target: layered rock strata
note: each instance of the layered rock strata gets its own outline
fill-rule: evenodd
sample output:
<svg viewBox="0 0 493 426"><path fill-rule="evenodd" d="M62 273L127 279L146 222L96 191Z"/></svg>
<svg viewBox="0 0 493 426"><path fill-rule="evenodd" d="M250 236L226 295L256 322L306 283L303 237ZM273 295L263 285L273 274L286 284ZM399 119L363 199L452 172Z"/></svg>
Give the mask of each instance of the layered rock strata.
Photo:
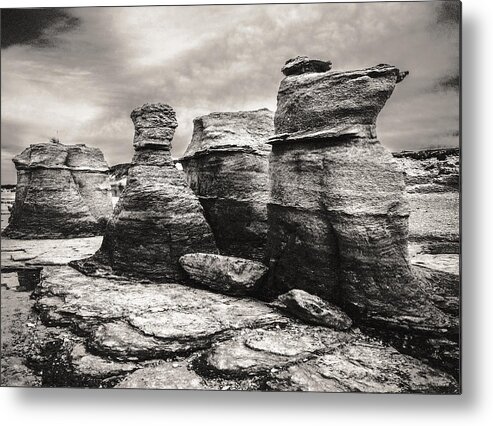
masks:
<svg viewBox="0 0 493 426"><path fill-rule="evenodd" d="M271 187L269 249L271 269L268 291L278 294L293 288L300 288L340 305L355 318L367 321L389 321L405 328L412 327L435 331L445 329L451 325L448 317L434 306L411 269L407 246L409 209L405 197L404 177L391 154L378 141L375 128L377 116L398 83L407 75L391 65L379 65L373 68L342 72L310 72L285 76L280 85L275 122L276 135L271 138L272 150L270 165Z"/></svg>
<svg viewBox="0 0 493 426"><path fill-rule="evenodd" d="M103 234L107 221L112 213L111 193L108 178L108 166L100 149L81 145L66 145L51 142L32 145L13 159L17 172L17 180L16 197L8 227L4 230L4 235L14 238L28 239L82 237Z"/></svg>
<svg viewBox="0 0 493 426"><path fill-rule="evenodd" d="M187 184L183 172L176 169L170 153L171 143L177 123L174 110L170 106L163 104L146 104L130 113L135 126L134 148L135 153L128 171L126 188L119 200L113 215L108 224L101 248L93 257L73 263L73 266L88 274L112 274L142 277L157 281L183 281L186 277L177 260L184 254L196 252L215 253L217 250L211 230L203 215L203 210L198 200Z"/></svg>
<svg viewBox="0 0 493 426"><path fill-rule="evenodd" d="M204 209L206 217L214 233L217 245L222 254L256 260L264 260L267 232L267 206L269 195L268 156L270 152L270 146L266 144L267 138L273 135L273 113L265 108L255 111L213 113L195 119L192 140L181 161L190 186L198 197Z"/></svg>

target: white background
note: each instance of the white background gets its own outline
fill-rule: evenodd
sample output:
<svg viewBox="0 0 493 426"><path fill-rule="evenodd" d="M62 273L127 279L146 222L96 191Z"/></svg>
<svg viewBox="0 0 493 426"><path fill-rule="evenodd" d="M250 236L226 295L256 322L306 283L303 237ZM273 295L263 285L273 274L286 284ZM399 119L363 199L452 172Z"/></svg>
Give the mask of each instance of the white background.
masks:
<svg viewBox="0 0 493 426"><path fill-rule="evenodd" d="M0 389L0 422L5 425L54 425L58 424L91 426L99 424L120 425L179 425L193 423L199 425L255 426L265 424L278 425L349 425L361 423L366 426L399 425L478 425L493 424L493 378L492 374L493 352L493 323L492 318L493 284L489 268L493 261L491 248L493 241L490 223L493 191L490 172L493 168L492 136L493 120L492 91L493 25L492 2L487 0L463 0L463 141L462 151L463 207L462 223L463 251L463 392L462 396L372 395L231 392L216 392L48 389ZM2 1L2 7L17 7L164 4L164 1L104 1ZM207 1L185 1L173 0L167 4L207 3ZM209 3L228 3L228 1L213 0Z"/></svg>

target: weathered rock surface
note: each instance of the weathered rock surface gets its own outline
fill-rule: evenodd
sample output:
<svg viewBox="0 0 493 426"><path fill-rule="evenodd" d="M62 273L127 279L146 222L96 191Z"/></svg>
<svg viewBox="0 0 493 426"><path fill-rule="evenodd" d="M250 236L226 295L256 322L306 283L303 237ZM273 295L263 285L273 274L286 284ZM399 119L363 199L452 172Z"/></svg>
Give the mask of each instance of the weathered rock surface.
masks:
<svg viewBox="0 0 493 426"><path fill-rule="evenodd" d="M457 337L456 321L434 305L422 284L411 268L407 246L409 209L405 192L404 176L395 159L376 139L375 125L377 116L403 75L397 68L386 64L368 69L344 72L314 72L288 76L281 82L275 119L276 135L269 139L273 146L270 165L271 189L269 246L271 273L267 288L276 295L293 288L300 288L337 304L360 322L376 320L383 329L396 326L422 334L448 334Z"/></svg>
<svg viewBox="0 0 493 426"><path fill-rule="evenodd" d="M2 272L11 272L25 269L29 270L38 269L44 266L63 265L73 260L82 259L95 253L101 245L102 237L98 236L97 237L50 240L26 240L2 239L1 264L1 268Z"/></svg>
<svg viewBox="0 0 493 426"><path fill-rule="evenodd" d="M327 328L299 324L276 312L264 303L248 299L240 299L175 284L140 283L135 281L88 277L68 267L47 268L45 277L36 290L36 308L44 324L58 330L60 338L59 344L46 351L56 358L56 371L51 371L46 360L43 369L53 379L65 367L67 382L103 387L131 387L209 389L225 388L298 390L302 387L296 380L292 368L303 369L310 365L310 371L322 381L340 382L340 390L355 390L362 386L381 392L457 392L457 383L450 376L368 338L356 331L335 331ZM326 359L331 353L338 362L332 376ZM328 386L326 382L322 385L317 382L308 386ZM188 360L181 360L183 355L192 355ZM390 374L389 384L385 384L386 374ZM82 337L69 336L71 331Z"/></svg>
<svg viewBox="0 0 493 426"><path fill-rule="evenodd" d="M295 363L323 352L329 348L334 348L351 337L347 334L341 333L327 333L319 328L302 326L295 324L290 324L287 328L279 329L246 331L229 340L214 344L211 349L207 351L203 361L205 370L226 376L239 376L268 373L274 368L278 369L286 365Z"/></svg>
<svg viewBox="0 0 493 426"><path fill-rule="evenodd" d="M321 327L310 327L293 324L285 328L279 329L246 331L230 340L214 344L206 353L201 365L205 374L217 374L227 377L241 377L251 375L263 375L268 389L289 391L364 392L409 392L452 393L457 392L457 385L454 379L447 374L434 369L411 357L403 355L395 350L356 332L348 333L334 331Z"/></svg>
<svg viewBox="0 0 493 426"><path fill-rule="evenodd" d="M84 145L65 145L51 142L32 145L13 159L17 170L17 183L15 203L10 218L9 225L4 231L4 235L14 238L63 238L99 235L103 233L107 221L112 213L111 193L108 181L108 167L101 151L97 148L88 147Z"/></svg>
<svg viewBox="0 0 493 426"><path fill-rule="evenodd" d="M128 376L115 387L118 388L158 389L186 389L190 390L203 389L209 389L202 378L192 370L189 369L185 363L169 362L154 366L146 367L133 373Z"/></svg>
<svg viewBox="0 0 493 426"><path fill-rule="evenodd" d="M86 274L101 275L124 275L141 277L157 281L180 281L186 279L183 272L177 260L184 254L196 252L217 252L212 232L203 215L203 210L198 200L186 182L184 174L175 168L170 152L172 136L177 125L174 111L166 104L146 104L132 112L131 117L135 125L134 147L136 151L128 172L126 188L116 207L107 227L101 248L93 257L72 264Z"/></svg>
<svg viewBox="0 0 493 426"><path fill-rule="evenodd" d="M270 389L285 391L344 392L401 393L457 393L457 384L449 375L439 372L411 357L400 354L395 349L362 339L338 346L334 351L292 366L273 374L273 378L269 383Z"/></svg>
<svg viewBox="0 0 493 426"><path fill-rule="evenodd" d="M241 299L175 284L143 283L123 279L119 280L86 276L70 267L50 269L37 290L38 299L36 306L46 324L63 325L92 336L88 343L94 352L109 355L122 360L153 359L176 353L184 353L210 346L214 341L226 338L232 331L244 328L286 323L287 319L273 308L252 299Z"/></svg>
<svg viewBox="0 0 493 426"><path fill-rule="evenodd" d="M293 289L286 293L279 296L275 301L273 305L285 310L290 314L308 323L320 325L338 330L342 330L349 329L352 325L352 321L347 314L343 312L340 308L325 301L319 297L298 289Z"/></svg>
<svg viewBox="0 0 493 426"><path fill-rule="evenodd" d="M181 265L191 279L196 282L219 292L234 295L246 295L251 294L260 283L268 270L266 266L259 262L233 257L220 255L199 253L193 253L182 256L179 260Z"/></svg>
<svg viewBox="0 0 493 426"><path fill-rule="evenodd" d="M103 379L116 376L120 376L136 370L139 368L137 364L130 362L123 363L94 355L88 352L83 344L79 343L72 348L70 355L70 362L75 374L84 378Z"/></svg>
<svg viewBox="0 0 493 426"><path fill-rule="evenodd" d="M194 131L190 145L180 161L186 174L188 183L198 197L204 209L206 217L213 230L217 245L221 254L263 261L265 254L267 232L267 205L269 194L268 156L270 152L270 146L265 143L273 133L273 113L265 108L255 111L214 113L194 119Z"/></svg>

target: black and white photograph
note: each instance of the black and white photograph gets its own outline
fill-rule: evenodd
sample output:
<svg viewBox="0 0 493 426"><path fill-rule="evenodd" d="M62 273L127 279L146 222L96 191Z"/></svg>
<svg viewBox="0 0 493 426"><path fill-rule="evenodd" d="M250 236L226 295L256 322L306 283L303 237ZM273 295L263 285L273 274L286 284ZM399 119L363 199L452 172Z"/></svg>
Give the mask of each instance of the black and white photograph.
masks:
<svg viewBox="0 0 493 426"><path fill-rule="evenodd" d="M471 282L461 282L461 151L473 141L461 138L461 1L385 2L62 7L1 8L1 387L33 388L137 389L156 390L457 395L462 394L462 295Z"/></svg>

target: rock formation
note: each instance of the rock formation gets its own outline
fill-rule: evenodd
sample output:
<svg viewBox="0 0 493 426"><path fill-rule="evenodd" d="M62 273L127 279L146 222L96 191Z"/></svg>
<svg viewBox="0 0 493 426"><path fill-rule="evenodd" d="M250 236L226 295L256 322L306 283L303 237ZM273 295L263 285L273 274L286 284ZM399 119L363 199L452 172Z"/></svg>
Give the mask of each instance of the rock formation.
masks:
<svg viewBox="0 0 493 426"><path fill-rule="evenodd" d="M122 277L118 280L102 277L87 277L70 267L47 268L35 293L35 310L40 316L36 326L36 352L29 359L41 367L43 386L61 385L103 387L132 387L228 389L249 390L311 390L344 391L458 393L458 383L449 375L364 335L355 329L342 332L328 328L301 324L262 302L254 299L233 297L177 284L144 283Z"/></svg>
<svg viewBox="0 0 493 426"><path fill-rule="evenodd" d="M93 257L73 263L73 266L88 274L112 274L142 277L157 281L181 281L186 277L177 260L184 254L196 252L215 253L217 250L211 230L203 215L203 210L198 200L187 184L183 172L176 169L170 153L171 143L177 123L174 111L169 105L159 104L146 104L130 113L135 126L134 147L135 153L128 171L127 184L124 192L116 205L114 213L108 224L101 248Z"/></svg>
<svg viewBox="0 0 493 426"><path fill-rule="evenodd" d="M112 213L111 195L108 180L108 166L101 151L97 148L88 147L84 145L65 145L53 142L32 145L13 159L17 172L17 182L16 197L9 224L3 234L13 238L63 238L99 235L103 233L107 222Z"/></svg>
<svg viewBox="0 0 493 426"><path fill-rule="evenodd" d="M300 288L340 305L356 319L382 321L398 326L437 330L450 325L448 317L433 305L411 269L408 257L407 239L409 210L405 197L404 177L391 154L376 140L376 117L397 85L406 75L393 66L383 65L361 70L342 72L318 72L305 64L309 72L286 76L281 82L275 119L276 135L271 138L272 150L270 165L271 186L269 252L271 267L268 289L277 294L293 288Z"/></svg>
<svg viewBox="0 0 493 426"><path fill-rule="evenodd" d="M257 260L264 260L267 232L267 204L269 196L268 167L268 156L270 152L270 146L266 144L267 138L273 134L273 113L266 109L254 111L214 113L194 119L194 130L192 140L181 162L188 179L189 184L198 197L204 208L206 217L214 233L217 245L222 254Z"/></svg>

